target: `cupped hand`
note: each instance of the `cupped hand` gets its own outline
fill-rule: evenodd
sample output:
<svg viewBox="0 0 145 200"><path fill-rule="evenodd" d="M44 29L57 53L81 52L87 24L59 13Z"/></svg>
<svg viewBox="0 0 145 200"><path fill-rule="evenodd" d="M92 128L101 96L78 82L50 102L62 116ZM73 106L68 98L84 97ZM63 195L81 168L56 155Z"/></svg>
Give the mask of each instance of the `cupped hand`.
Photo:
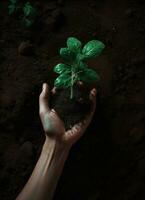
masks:
<svg viewBox="0 0 145 200"><path fill-rule="evenodd" d="M39 112L41 120L46 137L50 137L55 139L65 144L72 145L82 136L90 123L92 119L93 115L95 111L96 105L96 90L95 88L90 91L90 99L92 103L91 109L89 113L89 114L86 115L83 120L76 124L69 130L66 131L65 128L63 121L60 118L55 110L50 108L49 105L49 101L50 93L49 89L48 84L44 83L42 89L42 91L39 98ZM55 90L53 88L52 92L53 94Z"/></svg>

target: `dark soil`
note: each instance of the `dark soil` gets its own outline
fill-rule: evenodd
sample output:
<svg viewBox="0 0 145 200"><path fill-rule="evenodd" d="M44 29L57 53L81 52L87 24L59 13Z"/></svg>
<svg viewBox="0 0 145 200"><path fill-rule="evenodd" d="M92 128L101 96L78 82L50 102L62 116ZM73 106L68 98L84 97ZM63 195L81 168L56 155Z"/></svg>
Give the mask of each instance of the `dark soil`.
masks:
<svg viewBox="0 0 145 200"><path fill-rule="evenodd" d="M87 114L91 111L91 101L89 95L91 88L84 85L80 86L78 85L80 84L77 84L73 86L73 97L71 100L70 95L70 88L64 89L57 89L55 95L52 95L50 103L52 108L56 110L58 114L63 121L65 125L66 130L70 129L71 127L77 123L78 123L84 119Z"/></svg>
<svg viewBox="0 0 145 200"><path fill-rule="evenodd" d="M133 200L137 199L141 200L145 200L145 86L145 0L86 0L30 1L36 6L39 11L39 16L33 27L29 29L24 28L16 16L10 17L7 9L8 1L0 1L0 99L0 183L0 199L5 200L14 200L23 187L31 173L39 156L44 140L43 132L38 113L38 99L43 82L48 82L52 89L54 80L56 76L53 72L53 67L61 61L58 54L58 49L65 46L66 38L70 36L75 36L84 43L93 39L98 39L102 41L106 44L106 48L102 55L96 59L88 62L88 65L97 71L101 78L99 85L99 99L94 117L89 127L81 140L72 148L61 177L54 198L56 200Z"/></svg>

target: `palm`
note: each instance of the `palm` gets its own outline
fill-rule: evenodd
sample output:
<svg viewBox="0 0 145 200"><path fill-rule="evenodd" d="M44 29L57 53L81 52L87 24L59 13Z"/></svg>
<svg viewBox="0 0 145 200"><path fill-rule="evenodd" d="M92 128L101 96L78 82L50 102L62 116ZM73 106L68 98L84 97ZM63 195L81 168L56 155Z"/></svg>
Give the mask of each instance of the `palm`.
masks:
<svg viewBox="0 0 145 200"><path fill-rule="evenodd" d="M39 103L40 104L39 107L40 116L44 131L48 137L53 137L59 139L61 142L69 144L73 144L82 136L89 124L93 116L95 109L96 105L96 101L95 97L96 95L96 91L94 88L90 93L90 99L92 102L92 108L90 112L82 121L77 124L74 125L71 129L66 131L65 128L63 121L60 119L58 115L54 109L50 109L49 106L48 101L49 103L49 94L48 85L44 83L42 93L40 94Z"/></svg>
<svg viewBox="0 0 145 200"><path fill-rule="evenodd" d="M46 111L42 113L41 114L41 119L42 123L45 133L49 136L53 136L57 137L64 134L65 130L64 125L60 118L58 116L56 112L52 109L50 111Z"/></svg>

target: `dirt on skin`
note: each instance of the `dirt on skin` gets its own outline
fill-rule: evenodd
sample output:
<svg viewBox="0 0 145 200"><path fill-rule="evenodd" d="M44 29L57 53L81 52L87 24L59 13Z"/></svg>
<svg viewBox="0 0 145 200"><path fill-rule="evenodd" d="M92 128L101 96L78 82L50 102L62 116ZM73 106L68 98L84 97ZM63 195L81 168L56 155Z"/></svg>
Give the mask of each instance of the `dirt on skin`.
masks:
<svg viewBox="0 0 145 200"><path fill-rule="evenodd" d="M44 1L30 1L36 6L39 11L39 16L34 26L30 29L24 28L17 17L10 17L7 10L8 2L3 0L0 5L0 105L0 189L0 199L5 200L14 200L23 187L31 173L39 156L44 140L43 132L38 113L38 99L43 82L49 82L50 87L53 88L53 82L56 76L53 72L53 67L61 61L58 54L59 47L64 47L67 37L72 36L76 37L81 40L84 44L88 41L94 39L98 39L104 42L106 46L105 51L96 60L89 61L88 65L94 69L100 74L101 78L98 89L99 91L99 99L94 117L89 127L81 140L72 148L56 190L54 200L132 200L136 199L143 200L145 199L145 115L145 25L145 0L140 0L136 1L132 0L94 0Z"/></svg>

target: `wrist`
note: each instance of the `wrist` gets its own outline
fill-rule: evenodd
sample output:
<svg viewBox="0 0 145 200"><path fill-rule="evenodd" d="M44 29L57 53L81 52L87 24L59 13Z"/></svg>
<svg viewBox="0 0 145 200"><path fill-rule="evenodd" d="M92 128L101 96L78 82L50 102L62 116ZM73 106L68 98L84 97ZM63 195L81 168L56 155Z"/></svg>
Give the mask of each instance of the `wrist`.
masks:
<svg viewBox="0 0 145 200"><path fill-rule="evenodd" d="M62 172L64 165L69 153L69 148L56 140L57 139L51 138L50 138L46 136L45 143L44 143L41 157L42 159L42 163L44 160L45 164L44 172L43 170L44 177L46 177L45 181L48 182L49 180L49 187L46 188L47 197L48 199L52 199L58 180ZM43 199L42 197L41 199Z"/></svg>
<svg viewBox="0 0 145 200"><path fill-rule="evenodd" d="M65 147L59 143L55 139L46 137L39 159L28 182L18 197L17 200L24 199L31 200L35 193L35 199L39 200L52 199L57 183L62 171L69 152L69 149Z"/></svg>
<svg viewBox="0 0 145 200"><path fill-rule="evenodd" d="M47 154L48 152L49 154L50 150L56 153L54 154L57 155L62 155L60 154L64 155L68 155L70 150L71 146L67 144L64 144L64 142L59 141L55 138L49 137L46 135L45 141L43 147L42 152Z"/></svg>

